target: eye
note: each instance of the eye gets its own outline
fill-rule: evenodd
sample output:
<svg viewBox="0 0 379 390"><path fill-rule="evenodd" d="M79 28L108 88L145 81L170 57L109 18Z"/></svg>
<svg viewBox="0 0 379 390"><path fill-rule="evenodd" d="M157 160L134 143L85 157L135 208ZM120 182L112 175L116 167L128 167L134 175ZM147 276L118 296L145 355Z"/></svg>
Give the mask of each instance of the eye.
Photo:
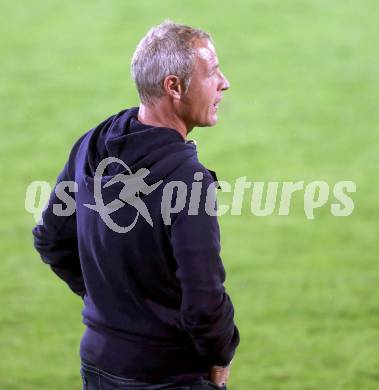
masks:
<svg viewBox="0 0 379 390"><path fill-rule="evenodd" d="M214 67L210 70L209 77L212 77L216 75L219 71L219 67L217 66Z"/></svg>

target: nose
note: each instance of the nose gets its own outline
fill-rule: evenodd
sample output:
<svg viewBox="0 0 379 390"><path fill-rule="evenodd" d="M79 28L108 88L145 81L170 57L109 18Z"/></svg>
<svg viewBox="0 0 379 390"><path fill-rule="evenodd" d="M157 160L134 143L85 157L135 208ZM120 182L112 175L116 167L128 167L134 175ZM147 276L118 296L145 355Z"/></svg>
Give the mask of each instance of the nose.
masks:
<svg viewBox="0 0 379 390"><path fill-rule="evenodd" d="M230 88L230 84L228 80L223 73L220 73L221 77L221 90L224 91L229 89Z"/></svg>

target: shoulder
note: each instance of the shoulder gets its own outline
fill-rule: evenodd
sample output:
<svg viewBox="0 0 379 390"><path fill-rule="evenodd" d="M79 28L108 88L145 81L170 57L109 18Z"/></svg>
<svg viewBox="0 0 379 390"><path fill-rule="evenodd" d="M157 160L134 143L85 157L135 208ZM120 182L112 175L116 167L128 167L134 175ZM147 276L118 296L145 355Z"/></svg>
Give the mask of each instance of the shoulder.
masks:
<svg viewBox="0 0 379 390"><path fill-rule="evenodd" d="M183 161L181 165L174 171L170 179L173 180L178 180L182 181L186 183L191 183L195 181L201 180L209 182L213 182L214 180L211 172L198 160L197 153L189 158Z"/></svg>

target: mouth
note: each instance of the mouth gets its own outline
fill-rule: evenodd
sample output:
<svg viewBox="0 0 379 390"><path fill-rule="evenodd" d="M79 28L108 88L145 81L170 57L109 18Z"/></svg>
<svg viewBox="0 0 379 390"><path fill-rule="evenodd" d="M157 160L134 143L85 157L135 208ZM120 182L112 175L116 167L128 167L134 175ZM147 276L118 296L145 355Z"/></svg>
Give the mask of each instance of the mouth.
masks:
<svg viewBox="0 0 379 390"><path fill-rule="evenodd" d="M222 99L217 100L215 103L214 102L212 106L213 106L215 110L217 110L219 106L219 102L220 103Z"/></svg>

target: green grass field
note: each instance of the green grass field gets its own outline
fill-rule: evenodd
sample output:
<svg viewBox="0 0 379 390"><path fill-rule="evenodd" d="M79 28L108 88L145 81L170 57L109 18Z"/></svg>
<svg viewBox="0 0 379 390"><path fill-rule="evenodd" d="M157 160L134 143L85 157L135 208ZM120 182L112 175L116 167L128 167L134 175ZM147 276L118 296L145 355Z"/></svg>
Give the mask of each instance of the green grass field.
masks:
<svg viewBox="0 0 379 390"><path fill-rule="evenodd" d="M197 140L201 160L210 168L217 170L219 178L231 181L242 175L253 181L300 181L324 180L332 186L339 180L356 181L355 208L350 217L333 217L329 211L333 198L309 220L304 215L302 193L296 194L289 216L255 217L245 202L242 216L226 215L220 218L224 261L227 272L227 287L236 307L236 319L241 332L241 344L234 360L229 389L234 390L379 390L379 248L378 239L379 97L378 2L374 0L325 1L321 0L194 1L190 2L166 1L29 1L16 2L1 1L0 47L1 79L1 139L0 308L0 390L68 390L80 388L78 345L84 327L81 323L81 302L40 260L32 245L33 217L24 210L25 189L32 180L45 180L53 184L75 139L106 117L124 108L138 104L137 96L129 75L129 63L136 44L150 26L169 18L209 30L213 34L223 70L233 85L220 107L219 124L214 128L195 129L192 137Z"/></svg>

